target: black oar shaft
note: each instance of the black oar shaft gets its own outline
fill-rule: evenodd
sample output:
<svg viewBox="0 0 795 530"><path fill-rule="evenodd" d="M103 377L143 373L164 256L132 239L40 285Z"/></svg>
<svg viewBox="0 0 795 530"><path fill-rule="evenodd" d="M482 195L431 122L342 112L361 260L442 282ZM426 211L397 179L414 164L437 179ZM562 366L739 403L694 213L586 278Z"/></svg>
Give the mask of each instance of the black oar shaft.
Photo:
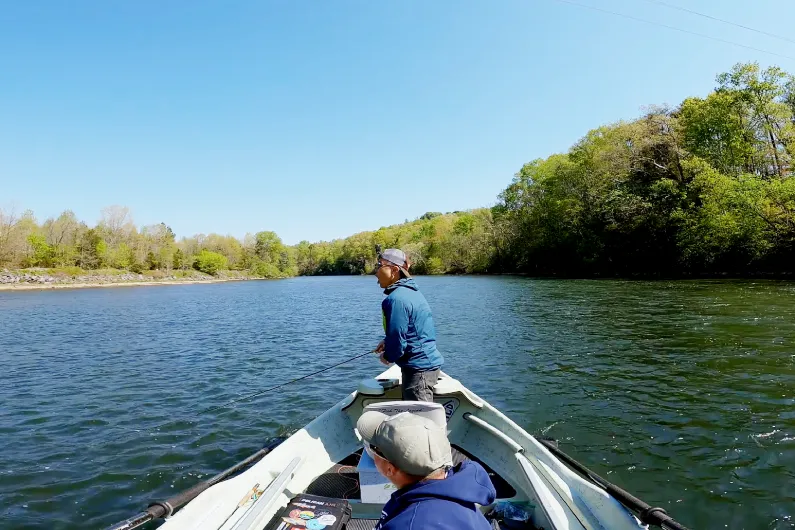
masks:
<svg viewBox="0 0 795 530"><path fill-rule="evenodd" d="M283 440L283 438L277 438L262 449L238 463L207 480L200 483L164 501L153 502L146 511L140 513L130 518L110 526L105 530L133 530L154 519L171 516L175 511L189 502L210 487L228 478L263 458Z"/></svg>
<svg viewBox="0 0 795 530"><path fill-rule="evenodd" d="M661 508L653 507L617 486L611 483L586 467L562 451L551 441L541 438L535 438L557 457L572 468L603 488L613 497L626 507L634 512L643 523L657 526L667 530L688 530L687 528L674 520Z"/></svg>

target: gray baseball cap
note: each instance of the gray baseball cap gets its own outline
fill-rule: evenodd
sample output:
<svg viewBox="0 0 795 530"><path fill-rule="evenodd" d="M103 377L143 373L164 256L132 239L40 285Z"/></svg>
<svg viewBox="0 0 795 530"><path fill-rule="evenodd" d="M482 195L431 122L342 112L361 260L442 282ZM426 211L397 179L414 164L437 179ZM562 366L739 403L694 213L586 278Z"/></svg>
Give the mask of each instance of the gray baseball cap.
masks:
<svg viewBox="0 0 795 530"><path fill-rule="evenodd" d="M408 412L403 412L391 417L379 411L368 411L361 415L357 423L357 429L366 442L375 448L387 460L403 472L417 476L426 476L438 469L452 465L452 456L451 447L446 435L446 428L427 418Z"/></svg>
<svg viewBox="0 0 795 530"><path fill-rule="evenodd" d="M384 260L388 261L398 266L403 274L407 277L411 277L410 276L407 270L404 266L407 261L407 256L402 250L390 248L385 250L381 253L379 257Z"/></svg>

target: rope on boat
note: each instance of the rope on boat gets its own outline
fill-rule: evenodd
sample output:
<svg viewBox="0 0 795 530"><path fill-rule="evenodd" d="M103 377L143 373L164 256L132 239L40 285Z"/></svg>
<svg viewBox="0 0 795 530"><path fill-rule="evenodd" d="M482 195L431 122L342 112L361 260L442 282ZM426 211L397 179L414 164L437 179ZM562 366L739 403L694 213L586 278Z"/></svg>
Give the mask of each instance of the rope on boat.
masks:
<svg viewBox="0 0 795 530"><path fill-rule="evenodd" d="M264 394L281 388L297 382L314 376L368 355L372 354L373 350L360 354L335 364L297 378L236 399L230 401L224 404L212 407L202 411L202 414L221 409L236 403L246 401Z"/></svg>

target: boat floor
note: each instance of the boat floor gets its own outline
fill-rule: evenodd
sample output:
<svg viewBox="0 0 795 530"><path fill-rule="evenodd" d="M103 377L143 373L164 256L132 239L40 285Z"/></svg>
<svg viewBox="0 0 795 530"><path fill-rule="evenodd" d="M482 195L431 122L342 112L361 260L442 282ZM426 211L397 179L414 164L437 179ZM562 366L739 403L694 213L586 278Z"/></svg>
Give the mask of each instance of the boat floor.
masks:
<svg viewBox="0 0 795 530"><path fill-rule="evenodd" d="M378 519L351 519L346 526L346 530L373 530L375 526L378 522Z"/></svg>

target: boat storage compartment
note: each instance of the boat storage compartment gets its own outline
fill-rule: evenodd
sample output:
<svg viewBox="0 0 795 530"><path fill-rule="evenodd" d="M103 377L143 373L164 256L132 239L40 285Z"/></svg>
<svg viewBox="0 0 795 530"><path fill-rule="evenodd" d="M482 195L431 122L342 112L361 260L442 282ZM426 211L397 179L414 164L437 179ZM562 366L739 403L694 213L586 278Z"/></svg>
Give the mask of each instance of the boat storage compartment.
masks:
<svg viewBox="0 0 795 530"><path fill-rule="evenodd" d="M389 500L391 495L398 489L378 471L372 458L366 451L363 451L357 467L359 478L359 484L361 492L361 503L384 504Z"/></svg>
<svg viewBox="0 0 795 530"><path fill-rule="evenodd" d="M303 530L341 530L345 528L351 517L351 504L345 500L323 497L305 494L299 494L293 498L287 506L277 513L266 528L268 530L290 530L299 528Z"/></svg>

